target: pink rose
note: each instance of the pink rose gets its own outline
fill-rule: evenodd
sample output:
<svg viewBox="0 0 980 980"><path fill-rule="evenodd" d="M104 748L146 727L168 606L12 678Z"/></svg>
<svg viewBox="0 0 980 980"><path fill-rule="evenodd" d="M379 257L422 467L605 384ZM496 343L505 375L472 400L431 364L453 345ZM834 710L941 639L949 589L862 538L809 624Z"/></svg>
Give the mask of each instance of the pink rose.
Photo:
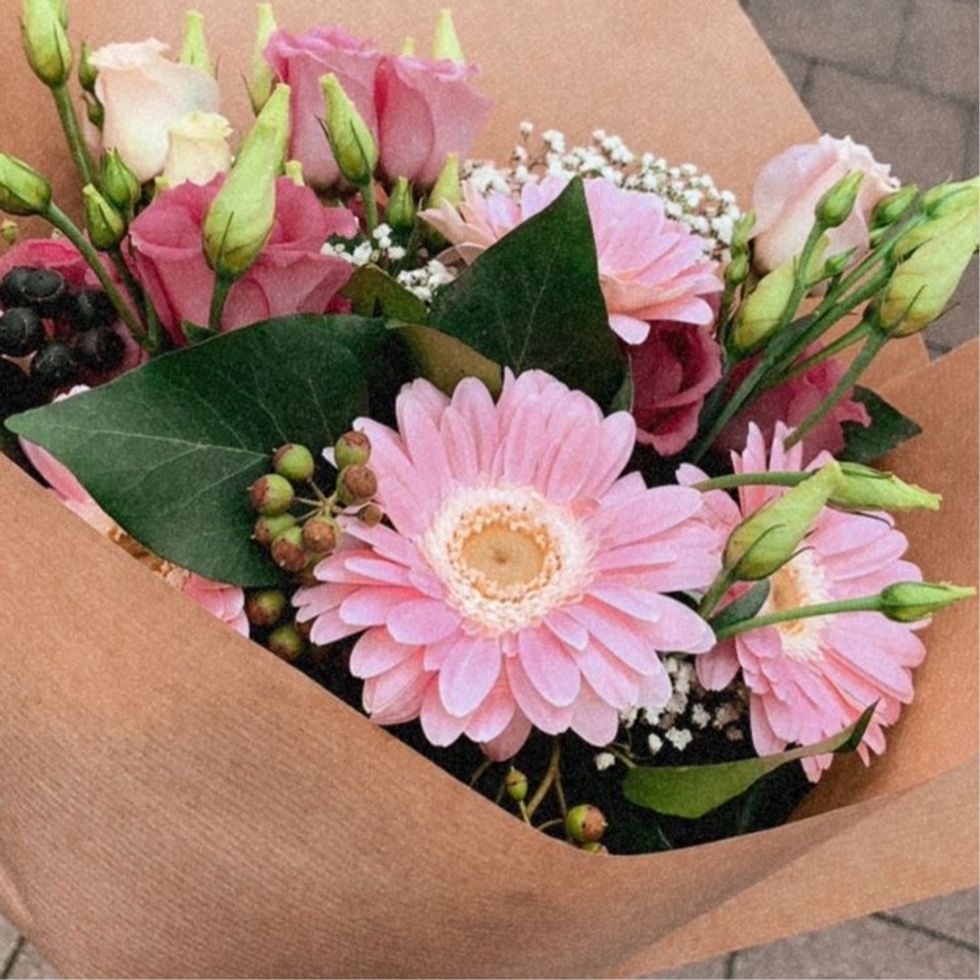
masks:
<svg viewBox="0 0 980 980"><path fill-rule="evenodd" d="M430 187L435 183L449 153L457 152L462 160L468 154L477 133L489 115L491 102L469 82L480 69L446 60L432 61L408 56L384 57L377 71L375 96L379 120L381 169L390 180L403 176L419 187Z"/></svg>
<svg viewBox="0 0 980 980"><path fill-rule="evenodd" d="M815 365L801 375L769 390L736 416L723 430L714 445L715 450L740 452L745 446L751 421L757 425L767 445L771 444L777 422L784 422L790 429L804 421L823 401L843 376L845 368L839 358L831 358ZM853 388L823 420L803 440L804 458L811 459L823 450L835 455L844 448L843 421L855 421L866 427L871 421L865 406L853 400ZM740 363L731 374L730 385L733 392L756 363L757 358L751 358ZM809 357L818 352L822 345L814 344L806 349L803 356Z"/></svg>
<svg viewBox="0 0 980 980"><path fill-rule="evenodd" d="M174 62L162 56L169 46L152 38L142 42L111 44L98 49L91 56L91 64L99 71L94 92L105 111L101 142L103 149L116 149L124 162L142 183L163 172L168 150L170 126L191 112L217 112L220 93L215 79L199 68Z"/></svg>
<svg viewBox="0 0 980 980"><path fill-rule="evenodd" d="M876 162L868 147L855 143L848 137L840 140L824 134L815 143L792 146L769 162L759 174L753 191L755 260L761 271L770 271L799 254L814 223L814 209L820 198L832 185L850 171L860 170L865 174L854 209L843 224L827 232L829 242L827 258L855 247L860 253L868 249L868 217L876 202L900 186L898 180L889 176L891 167Z"/></svg>
<svg viewBox="0 0 980 980"><path fill-rule="evenodd" d="M699 416L705 397L721 378L721 352L709 329L679 322L659 321L651 324L649 336L641 345L628 348L633 375L634 393L633 413L638 427L637 438L639 442L652 445L660 455L669 456L678 453L693 439L697 431Z"/></svg>
<svg viewBox="0 0 980 980"><path fill-rule="evenodd" d="M264 319L298 313L321 313L350 277L353 267L335 254L321 254L321 248L331 235L352 236L357 230L356 218L344 207L323 208L312 189L298 186L286 177L277 181L276 221L267 244L259 259L230 289L221 326L227 332ZM201 229L207 211L224 179L221 175L202 187L189 182L162 193L133 223L129 231L134 267L176 345L186 342L180 327L182 321L207 325L215 276L203 256Z"/></svg>
<svg viewBox="0 0 980 980"><path fill-rule="evenodd" d="M339 28L316 28L299 37L280 29L273 34L265 50L265 57L282 80L291 86L290 107L293 121L289 147L289 156L302 162L305 180L318 189L326 189L340 181L340 174L321 126L326 110L320 79L325 74L334 73L373 134L377 135L378 123L375 108L375 73L382 56L371 42L358 39Z"/></svg>

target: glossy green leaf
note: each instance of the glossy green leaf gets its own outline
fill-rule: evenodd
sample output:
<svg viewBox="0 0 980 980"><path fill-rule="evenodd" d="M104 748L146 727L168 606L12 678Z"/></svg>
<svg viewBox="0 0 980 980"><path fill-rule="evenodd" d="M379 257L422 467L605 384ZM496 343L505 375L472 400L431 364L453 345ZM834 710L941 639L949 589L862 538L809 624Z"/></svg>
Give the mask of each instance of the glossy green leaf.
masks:
<svg viewBox="0 0 980 980"><path fill-rule="evenodd" d="M286 442L304 443L317 452L334 441L367 406L365 359L373 339L386 335L382 323L351 317L297 317L261 323L158 358L104 386L8 419L7 426L15 433L47 449L76 475L100 505L130 534L160 556L212 579L254 587L277 581L278 573L264 552L249 539L254 518L245 496L248 485L270 468L272 450Z"/></svg>
<svg viewBox="0 0 980 980"><path fill-rule="evenodd" d="M837 455L840 460L867 464L872 463L909 439L921 433L922 429L917 423L905 416L872 390L859 386L854 389L853 399L865 407L871 418L871 424L866 427L857 422L847 421L842 424L845 441L844 450Z"/></svg>
<svg viewBox="0 0 980 980"><path fill-rule="evenodd" d="M377 265L365 265L356 271L343 290L343 295L352 301L354 313L366 317L380 315L390 319L413 323L425 323L428 315L427 308L423 302Z"/></svg>
<svg viewBox="0 0 980 980"><path fill-rule="evenodd" d="M755 584L740 597L722 609L710 620L709 625L716 631L723 628L755 617L766 601L770 592L770 579L763 579Z"/></svg>
<svg viewBox="0 0 980 980"><path fill-rule="evenodd" d="M762 777L789 763L813 756L829 753L845 753L854 751L860 743L877 705L870 705L855 723L836 735L819 743L772 755L710 765L636 767L629 770L624 783L624 794L630 802L666 815L694 819L699 818L746 791Z"/></svg>

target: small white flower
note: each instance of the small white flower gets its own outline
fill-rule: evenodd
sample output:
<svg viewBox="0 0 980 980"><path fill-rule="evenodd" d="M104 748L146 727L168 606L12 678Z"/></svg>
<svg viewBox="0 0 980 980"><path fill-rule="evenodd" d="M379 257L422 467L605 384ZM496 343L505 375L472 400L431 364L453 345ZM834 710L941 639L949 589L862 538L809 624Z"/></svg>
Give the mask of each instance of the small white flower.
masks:
<svg viewBox="0 0 980 980"><path fill-rule="evenodd" d="M691 717L692 721L697 728L701 729L705 729L711 720L711 715L702 704L695 704L691 711Z"/></svg>
<svg viewBox="0 0 980 980"><path fill-rule="evenodd" d="M693 739L691 731L687 729L671 728L665 733L665 737L678 751L682 751L690 744Z"/></svg>
<svg viewBox="0 0 980 980"><path fill-rule="evenodd" d="M663 748L663 741L656 733L651 733L648 737L647 742L651 755L655 755Z"/></svg>
<svg viewBox="0 0 980 980"><path fill-rule="evenodd" d="M373 250L369 242L361 242L355 249L352 255L352 260L355 265L362 266L367 264L372 260Z"/></svg>
<svg viewBox="0 0 980 980"><path fill-rule="evenodd" d="M630 728L635 724L638 714L639 709L634 706L620 712L620 719L625 728Z"/></svg>
<svg viewBox="0 0 980 980"><path fill-rule="evenodd" d="M616 757L611 753L607 752L597 753L594 760L597 770L604 771L614 766L616 762Z"/></svg>
<svg viewBox="0 0 980 980"><path fill-rule="evenodd" d="M534 127L532 122L526 120L521 122L520 123L519 128L520 132L523 137L528 137L533 133Z"/></svg>
<svg viewBox="0 0 980 980"><path fill-rule="evenodd" d="M688 699L687 695L676 689L664 707L666 711L676 714L681 714L687 709L688 703Z"/></svg>
<svg viewBox="0 0 980 980"><path fill-rule="evenodd" d="M388 248L388 257L393 261L400 261L406 256L406 249L401 246L392 246Z"/></svg>
<svg viewBox="0 0 980 980"><path fill-rule="evenodd" d="M565 141L565 135L559 131L554 129L550 129L545 131L541 134L543 141L551 147L555 152L564 153L566 144Z"/></svg>
<svg viewBox="0 0 980 980"><path fill-rule="evenodd" d="M725 729L725 736L732 742L739 742L744 739L744 735L741 729L731 726Z"/></svg>

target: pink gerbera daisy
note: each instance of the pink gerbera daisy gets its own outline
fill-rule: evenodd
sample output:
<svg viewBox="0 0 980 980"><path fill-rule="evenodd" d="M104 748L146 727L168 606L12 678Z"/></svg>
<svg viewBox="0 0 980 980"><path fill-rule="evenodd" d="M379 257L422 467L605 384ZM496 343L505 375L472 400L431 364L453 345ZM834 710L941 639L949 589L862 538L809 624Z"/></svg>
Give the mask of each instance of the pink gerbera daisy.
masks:
<svg viewBox="0 0 980 980"><path fill-rule="evenodd" d="M715 310L709 300L723 288L712 263L704 258L703 241L682 223L665 217L663 201L655 195L621 188L609 180L595 178L583 182L597 250L601 286L609 314L610 327L628 344L640 344L648 337L651 321L671 321L704 326L714 322ZM463 199L458 210L447 203L419 215L440 231L464 261L472 262L480 253L525 220L542 211L558 197L567 185L568 177L550 176L538 183L529 182L522 186L518 200L496 189L485 196L469 181L463 184Z"/></svg>
<svg viewBox="0 0 980 980"><path fill-rule="evenodd" d="M914 631L924 625L896 623L875 612L852 612L799 619L746 632L724 641L697 662L699 679L706 688L718 690L728 686L739 670L750 693L750 721L754 746L761 755L782 751L790 743L811 744L834 735L853 723L875 701L878 706L859 749L863 761L885 750L884 727L897 721L901 704L911 702L913 691L911 669L921 663L926 650ZM825 508L805 541L805 548L770 578L770 593L759 615L818 604L873 595L897 581L922 581L919 568L902 558L909 543L887 514L852 514ZM803 446L785 450L782 442L792 428L777 422L769 460L762 432L751 423L744 454L732 454L735 472L800 471ZM774 487L748 486L740 488L738 504L722 490L704 495L722 544L737 523L786 490ZM815 782L832 761L832 754L803 760L808 777ZM685 464L677 473L680 483L690 484L706 478L699 469ZM726 601L736 599L750 587L743 583L732 589ZM830 458L826 452L816 457L807 468L816 469Z"/></svg>
<svg viewBox="0 0 980 980"><path fill-rule="evenodd" d="M394 724L418 718L430 742L447 746L464 733L495 758L507 758L520 748L533 726L553 735L571 728L590 744L605 745L616 736L620 711L636 706L662 707L672 687L656 651L704 652L713 645L711 629L690 608L663 593L706 587L718 567L710 550L716 534L701 518L702 500L697 491L677 486L648 489L638 473L620 477L635 444L635 422L624 411L605 418L594 401L541 372L508 375L498 404L476 378L461 381L451 400L423 379L403 389L396 403L399 433L368 419L356 423L370 439L382 504L394 528L349 522L346 548L320 562L314 573L320 583L297 592L298 620L313 621L311 641L323 645L363 631L351 655L351 672L365 679L363 705L378 724Z"/></svg>

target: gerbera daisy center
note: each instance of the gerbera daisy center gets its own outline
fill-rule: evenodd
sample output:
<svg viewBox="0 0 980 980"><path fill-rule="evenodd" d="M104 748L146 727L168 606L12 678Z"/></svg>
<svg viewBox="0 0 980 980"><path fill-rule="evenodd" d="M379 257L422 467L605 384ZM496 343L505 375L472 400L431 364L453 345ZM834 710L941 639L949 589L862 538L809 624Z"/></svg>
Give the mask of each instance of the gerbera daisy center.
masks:
<svg viewBox="0 0 980 980"><path fill-rule="evenodd" d="M815 555L809 551L803 551L771 576L769 596L759 615L795 609L832 601L825 575ZM776 625L781 637L784 654L794 659L805 662L821 656L820 639L824 617L810 617L792 620Z"/></svg>

